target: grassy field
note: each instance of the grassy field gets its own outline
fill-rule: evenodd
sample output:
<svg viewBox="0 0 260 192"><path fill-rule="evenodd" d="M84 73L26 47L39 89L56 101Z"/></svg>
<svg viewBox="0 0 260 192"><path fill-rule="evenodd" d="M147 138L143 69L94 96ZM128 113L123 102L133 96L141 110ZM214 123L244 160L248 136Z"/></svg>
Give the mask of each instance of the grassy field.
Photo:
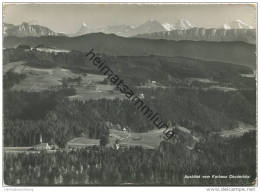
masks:
<svg viewBox="0 0 260 192"><path fill-rule="evenodd" d="M22 65L26 62L22 61L19 61L15 62L9 63L5 65L3 65L3 74L4 76L7 72L12 71L16 69L20 69L20 70L24 68L26 66Z"/></svg>
<svg viewBox="0 0 260 192"><path fill-rule="evenodd" d="M86 73L82 74L73 73L71 70L58 67L54 68L37 68L31 67L25 64L22 60L21 62L15 62L6 64L3 69L4 73L11 72L19 74L24 74L27 76L17 84L12 87L12 90L17 91L38 92L50 89L54 87L58 87L62 86L62 81L65 79L75 79L80 78L80 82L69 82L67 86L72 86L76 91L75 95L69 97L70 100L77 99L84 100L95 99L95 100L104 98L108 99L112 99L116 98L123 99L126 97L125 96L114 90L114 86L105 84L102 83L106 77L105 75L99 75Z"/></svg>
<svg viewBox="0 0 260 192"><path fill-rule="evenodd" d="M252 125L246 123L240 122L239 123L239 124L238 128L235 128L231 130L225 130L220 132L219 135L223 137L239 137L246 133L250 132L251 131L255 131L256 129L256 127Z"/></svg>
<svg viewBox="0 0 260 192"><path fill-rule="evenodd" d="M158 147L160 143L163 139L163 135L162 130L155 130L143 133L133 133L126 131L114 129L110 129L109 142L107 146L107 147L111 147L114 146L116 140L118 140L121 147L122 146L141 146L148 149L154 149ZM99 145L99 140L97 139L91 139L84 137L79 137L71 140L66 144L71 145L72 145L85 147L97 144L98 143Z"/></svg>
<svg viewBox="0 0 260 192"><path fill-rule="evenodd" d="M94 146L98 146L99 144L99 140L97 139L91 139L84 137L77 137L79 138L75 138L71 140L67 143L67 146L68 148L73 147L71 148L76 147L81 147Z"/></svg>
<svg viewBox="0 0 260 192"><path fill-rule="evenodd" d="M120 147L141 146L146 149L155 149L159 147L161 141L165 140L165 138L163 132L165 130L161 129L161 130L157 129L150 131L142 133L131 132L126 130L121 130L113 128L109 129L110 133L109 138L109 142L106 147L113 147L117 140L120 146ZM191 135L191 133L187 129L182 127L178 127L176 131L180 132L183 138L184 136L186 140L181 142L185 142L187 144L187 148L192 149L197 141L198 143L200 139L196 137ZM89 139L85 137L79 137L73 139L68 142L69 145L72 145L84 147L90 146L99 143L99 140L95 139Z"/></svg>

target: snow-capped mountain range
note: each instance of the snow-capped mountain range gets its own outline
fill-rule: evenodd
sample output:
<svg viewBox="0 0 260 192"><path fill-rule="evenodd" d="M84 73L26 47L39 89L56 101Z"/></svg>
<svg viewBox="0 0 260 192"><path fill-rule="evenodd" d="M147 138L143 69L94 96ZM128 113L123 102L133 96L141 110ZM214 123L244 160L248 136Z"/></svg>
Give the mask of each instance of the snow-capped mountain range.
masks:
<svg viewBox="0 0 260 192"><path fill-rule="evenodd" d="M256 33L252 26L246 24L240 20L236 20L226 24L217 28L204 28L193 26L189 20L181 19L176 22L172 24L170 23L161 23L155 20L149 20L143 24L136 26L123 25L109 26L94 29L83 23L79 31L71 36L76 36L83 35L89 33L101 32L109 34L112 33L120 36L129 37L135 36L141 38L155 39L180 40L207 41L240 41L256 44Z"/></svg>
<svg viewBox="0 0 260 192"><path fill-rule="evenodd" d="M189 21L184 19L179 20L175 23L174 24L166 23L161 24L161 23L155 20L150 19L146 22L138 26L121 25L117 25L111 26L111 25L103 27L96 28L92 28L88 26L85 22L83 22L79 30L79 31L74 34L70 35L72 36L76 36L83 35L89 33L98 32L109 33L113 33L117 35L128 37L138 35L138 34L151 33L165 31L169 31L178 29L179 30L184 30L188 29L193 28L193 27Z"/></svg>
<svg viewBox="0 0 260 192"><path fill-rule="evenodd" d="M155 20L149 20L143 24L142 24L138 26L120 25L108 26L96 28L92 28L85 23L82 23L81 27L80 27L79 31L74 34L70 35L72 36L76 36L83 35L89 33L98 32L109 33L113 33L117 35L129 37L131 36L135 36L141 34L160 32L176 30L188 30L194 28L199 28L191 24L191 22L185 19L181 19L172 24L170 23L161 23ZM224 25L215 29L218 29L249 29L253 29L253 27L246 24L240 20L236 20Z"/></svg>
<svg viewBox="0 0 260 192"><path fill-rule="evenodd" d="M173 40L178 41L182 40L201 41L215 41L219 42L224 41L239 41L246 42L252 44L256 44L256 33L255 29L228 29L220 28L216 29L194 28L189 28L191 29L183 30L177 30L167 31L152 33L140 34L135 37L149 39L158 39Z"/></svg>
<svg viewBox="0 0 260 192"><path fill-rule="evenodd" d="M250 43L256 43L256 33L254 28L240 20L236 20L229 23L223 25L217 28L203 28L194 26L191 22L185 19L180 19L173 23L161 23L155 20L149 20L142 24L137 26L123 25L109 25L104 27L100 27L94 28L83 22L79 29L76 33L72 34L67 34L67 36L73 36L71 37L79 36L91 33L95 33L100 32L107 34L115 34L119 36L128 37L135 37L153 39L181 40L208 41L242 41ZM25 22L20 25L7 24L3 23L3 30L4 36L16 36L20 37L31 36L51 36L66 35L64 34L55 32L46 27L38 25L31 25Z"/></svg>
<svg viewBox="0 0 260 192"><path fill-rule="evenodd" d="M176 22L177 23L172 24L168 23L164 23L162 24L166 31L177 30L186 30L194 27L189 21L184 19L181 19Z"/></svg>
<svg viewBox="0 0 260 192"><path fill-rule="evenodd" d="M251 26L246 24L240 20L236 20L229 23L222 26L224 27L215 28L211 28L205 29L207 28L194 27L191 23L186 20L179 20L175 25L165 24L165 28L169 30L159 32L140 34L136 36L140 38L157 39L175 40L177 41L181 40L204 41L241 41L253 44L257 43L256 42L256 33L255 29Z"/></svg>
<svg viewBox="0 0 260 192"><path fill-rule="evenodd" d="M243 22L244 21L238 20L234 20L236 21L233 21L228 24L224 24L223 28L226 29L253 29L253 26L248 25Z"/></svg>
<svg viewBox="0 0 260 192"><path fill-rule="evenodd" d="M83 22L78 32L75 33L70 35L71 36L78 36L83 35L88 33L92 33L101 32L109 34L112 33L117 35L122 36L128 37L133 36L140 34L147 33L152 33L156 32L165 31L166 30L164 26L162 24L155 20L149 20L146 22L138 26L120 25L109 25L104 27L92 28L84 23Z"/></svg>

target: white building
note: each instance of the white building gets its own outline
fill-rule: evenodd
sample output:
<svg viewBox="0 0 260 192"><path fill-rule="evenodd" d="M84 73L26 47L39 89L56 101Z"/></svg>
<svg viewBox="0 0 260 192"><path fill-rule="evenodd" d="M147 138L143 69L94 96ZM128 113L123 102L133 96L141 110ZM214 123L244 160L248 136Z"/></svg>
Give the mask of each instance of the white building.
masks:
<svg viewBox="0 0 260 192"><path fill-rule="evenodd" d="M49 150L52 148L47 144L49 143L41 143L39 144L34 146L34 150Z"/></svg>

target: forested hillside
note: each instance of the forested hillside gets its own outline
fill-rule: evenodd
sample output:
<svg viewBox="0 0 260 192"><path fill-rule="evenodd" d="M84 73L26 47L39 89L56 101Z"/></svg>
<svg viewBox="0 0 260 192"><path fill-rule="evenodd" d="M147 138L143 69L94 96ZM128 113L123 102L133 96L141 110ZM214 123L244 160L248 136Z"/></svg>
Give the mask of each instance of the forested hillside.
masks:
<svg viewBox="0 0 260 192"><path fill-rule="evenodd" d="M4 156L5 167L4 178L5 184L12 185L101 185L198 185L239 185L252 186L255 181L256 171L255 157L256 155L255 147L256 143L256 137L255 133L249 133L240 138L234 138L229 140L225 140L218 137L211 137L205 144L197 146L196 150L192 151L187 150L182 144L174 145L167 142L163 142L158 150L145 150L139 147L118 150L110 149L102 149L98 148L90 150L83 149L78 151L50 153L42 152L39 154L8 154ZM184 179L184 174L189 175L222 175L248 175L250 179L215 179L211 178L207 179Z"/></svg>
<svg viewBox="0 0 260 192"><path fill-rule="evenodd" d="M256 63L255 51L256 49L255 45L242 42L217 42L195 41L178 41L156 40L133 38L125 38L117 36L113 34L93 33L94 34L89 34L72 38L59 36L55 37L48 36L38 37L26 37L22 38L16 37L5 37L3 41L4 45L4 48L12 48L22 44L30 45L31 47L35 47L41 45L58 49L74 50L86 52L93 48L97 53L105 54L111 56L146 56L153 55L174 57L178 56L204 60L209 61L218 61L249 66L255 69Z"/></svg>
<svg viewBox="0 0 260 192"><path fill-rule="evenodd" d="M128 100L124 97L112 97L95 98L107 92L121 96L118 90L109 83L87 59L84 52L77 51L45 52L24 45L18 47L4 50L4 101L4 147L30 147L39 144L41 137L43 143L57 145L59 149L53 152L27 151L23 153L5 153L4 158L5 168L4 173L5 185L97 185L101 184L112 185L118 184L175 185L252 185L256 176L256 136L254 130L242 132L241 136L221 136L222 131L241 131L240 123L256 127L256 82L252 68L234 64L216 61L206 61L184 57L140 56L114 56L102 55L108 66L118 75L135 91L136 95L143 96L143 101L154 111L158 112L164 121L170 126L175 123L189 133L176 134L176 138L161 142L160 146L152 150L141 147L123 147L116 150L105 143L98 147L74 150L66 150L66 144L72 139L79 137L91 139L98 139L109 142L111 126L114 130L121 131L126 128L129 133L146 133L157 128ZM197 179L184 179L185 174L190 175L218 175L240 174L249 175L250 179ZM186 144L196 140L191 148ZM91 97L85 96L92 93L97 93Z"/></svg>

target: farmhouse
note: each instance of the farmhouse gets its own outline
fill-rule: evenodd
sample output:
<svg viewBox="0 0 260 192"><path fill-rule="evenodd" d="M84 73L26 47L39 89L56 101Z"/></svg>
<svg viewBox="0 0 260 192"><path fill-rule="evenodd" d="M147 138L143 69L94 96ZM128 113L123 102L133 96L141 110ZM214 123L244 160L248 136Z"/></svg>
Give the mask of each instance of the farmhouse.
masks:
<svg viewBox="0 0 260 192"><path fill-rule="evenodd" d="M52 147L47 144L49 143L41 143L39 144L34 146L34 150L50 150L51 148Z"/></svg>

